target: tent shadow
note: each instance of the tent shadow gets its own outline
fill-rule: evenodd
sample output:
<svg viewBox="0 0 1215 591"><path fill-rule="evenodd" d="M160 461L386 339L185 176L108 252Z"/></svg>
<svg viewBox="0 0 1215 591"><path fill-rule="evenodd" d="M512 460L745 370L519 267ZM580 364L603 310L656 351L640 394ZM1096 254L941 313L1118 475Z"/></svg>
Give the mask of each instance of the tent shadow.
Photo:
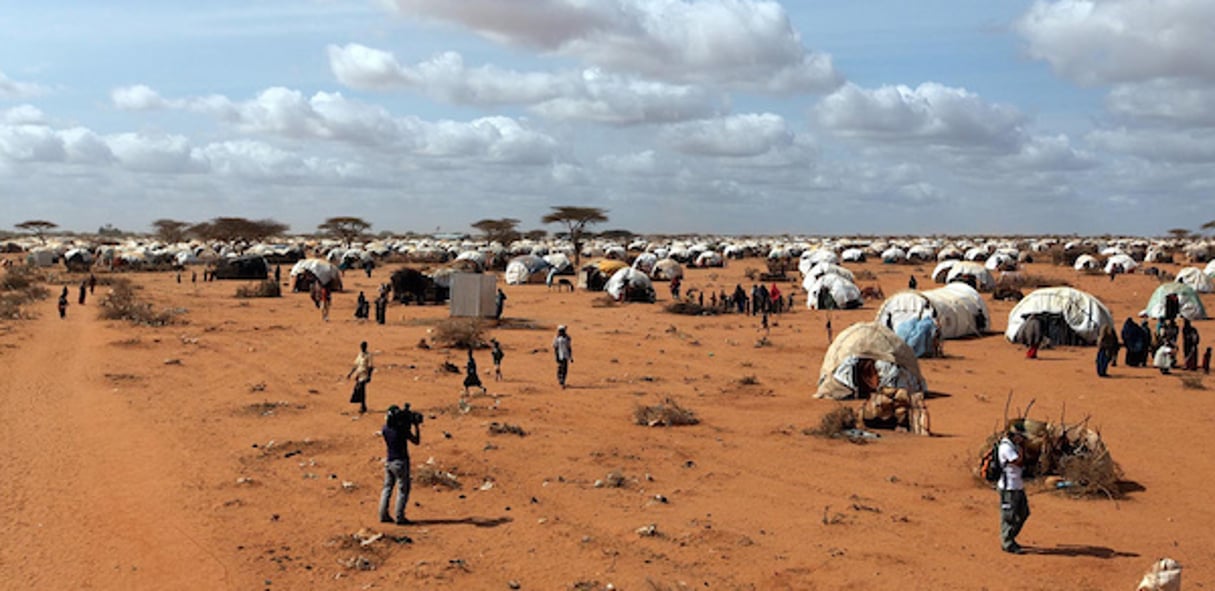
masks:
<svg viewBox="0 0 1215 591"><path fill-rule="evenodd" d="M948 393L937 391L925 391L924 396L925 400L929 400L941 398L949 398L953 396Z"/></svg>
<svg viewBox="0 0 1215 591"><path fill-rule="evenodd" d="M1118 490L1121 495L1126 495L1131 493L1144 492L1147 490L1145 486L1136 481L1128 480L1120 480L1115 483Z"/></svg>
<svg viewBox="0 0 1215 591"><path fill-rule="evenodd" d="M412 524L421 526L438 525L471 525L481 528L490 528L512 522L514 520L509 517L489 518L483 517L468 517L457 519L434 519L414 520Z"/></svg>
<svg viewBox="0 0 1215 591"><path fill-rule="evenodd" d="M1120 558L1130 558L1139 557L1139 553L1117 551L1111 548L1100 546L1063 544L1052 548L1024 546L1025 554L1032 555L1075 557L1091 557L1103 559Z"/></svg>

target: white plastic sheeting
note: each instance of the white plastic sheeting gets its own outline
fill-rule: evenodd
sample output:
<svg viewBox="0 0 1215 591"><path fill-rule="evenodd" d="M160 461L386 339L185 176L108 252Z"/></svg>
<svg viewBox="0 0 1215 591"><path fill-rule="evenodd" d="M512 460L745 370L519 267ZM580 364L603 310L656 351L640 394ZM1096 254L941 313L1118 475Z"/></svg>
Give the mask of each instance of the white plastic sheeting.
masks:
<svg viewBox="0 0 1215 591"><path fill-rule="evenodd" d="M981 335L983 330L990 326L990 313L980 294L968 285L961 283L952 283L940 288L921 292L910 290L900 292L887 299L877 313L875 322L896 330L905 321L932 318L939 327L941 338L947 339Z"/></svg>
<svg viewBox="0 0 1215 591"><path fill-rule="evenodd" d="M1027 316L1045 312L1060 314L1075 333L1090 344L1096 344L1102 326L1107 325L1113 326L1113 319L1109 310L1100 300L1088 293L1068 287L1052 287L1039 289L1029 293L1010 311L1005 337L1011 342L1016 342L1016 337Z"/></svg>

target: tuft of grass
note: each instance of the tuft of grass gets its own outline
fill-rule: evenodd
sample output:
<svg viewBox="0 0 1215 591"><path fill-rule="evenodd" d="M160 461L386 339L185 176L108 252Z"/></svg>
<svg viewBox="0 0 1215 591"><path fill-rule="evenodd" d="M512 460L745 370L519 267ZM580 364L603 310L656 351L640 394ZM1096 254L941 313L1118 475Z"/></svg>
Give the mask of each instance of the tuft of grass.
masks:
<svg viewBox="0 0 1215 591"><path fill-rule="evenodd" d="M462 485L459 481L457 475L452 471L442 469L441 467L434 463L433 459L415 470L412 476L413 483L422 486L442 486L454 490L460 489Z"/></svg>
<svg viewBox="0 0 1215 591"><path fill-rule="evenodd" d="M272 280L265 280L249 285L245 285L239 286L236 290L236 297L241 298L256 298L281 297L281 286L276 282Z"/></svg>
<svg viewBox="0 0 1215 591"><path fill-rule="evenodd" d="M1202 376L1194 374L1177 374L1180 381L1184 389L1197 390L1205 390L1206 388Z"/></svg>
<svg viewBox="0 0 1215 591"><path fill-rule="evenodd" d="M527 435L526 431L521 427L513 424L505 423L492 422L489 426L488 430L490 434L495 435L512 434L522 437Z"/></svg>
<svg viewBox="0 0 1215 591"><path fill-rule="evenodd" d="M634 411L634 417L636 424L646 426L668 426L695 425L701 422L692 411L679 405L674 399L668 397L659 404L648 406L638 405Z"/></svg>
<svg viewBox="0 0 1215 591"><path fill-rule="evenodd" d="M696 316L707 315L716 315L717 311L711 308L702 306L693 302L680 301L666 305L664 309L667 313Z"/></svg>
<svg viewBox="0 0 1215 591"><path fill-rule="evenodd" d="M830 438L841 437L844 432L855 427L857 419L856 412L850 407L839 403L834 408L822 416L818 427L803 430L804 434Z"/></svg>
<svg viewBox="0 0 1215 591"><path fill-rule="evenodd" d="M756 375L752 374L747 374L738 379L738 384L745 386L758 385L760 382Z"/></svg>

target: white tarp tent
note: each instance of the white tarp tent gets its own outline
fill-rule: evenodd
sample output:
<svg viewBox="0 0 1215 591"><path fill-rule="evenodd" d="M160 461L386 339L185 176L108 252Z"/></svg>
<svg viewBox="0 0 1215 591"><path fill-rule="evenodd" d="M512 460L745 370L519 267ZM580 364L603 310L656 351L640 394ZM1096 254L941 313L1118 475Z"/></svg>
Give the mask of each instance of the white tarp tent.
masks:
<svg viewBox="0 0 1215 591"><path fill-rule="evenodd" d="M995 289L995 281L989 270L982 264L971 261L957 261L949 270L946 277L947 284L958 281L970 284L980 292L988 292Z"/></svg>
<svg viewBox="0 0 1215 591"><path fill-rule="evenodd" d="M519 285L528 283L533 281L533 277L542 277L549 267L549 263L539 256L529 254L516 257L510 260L506 267L504 274L504 280L509 285Z"/></svg>
<svg viewBox="0 0 1215 591"><path fill-rule="evenodd" d="M647 275L630 267L625 267L616 271L605 284L604 289L612 298L619 300L624 297L626 285L628 288L629 300L647 299L652 301L654 292L651 280Z"/></svg>
<svg viewBox="0 0 1215 591"><path fill-rule="evenodd" d="M990 325L990 312L979 293L965 283L953 283L937 289L922 291L906 290L893 295L884 302L874 321L895 330L905 321L932 318L939 328L941 338L947 339L981 335Z"/></svg>
<svg viewBox="0 0 1215 591"><path fill-rule="evenodd" d="M1093 271L1101 269L1101 264L1094 256L1087 254L1081 254L1076 260L1073 266L1076 271Z"/></svg>
<svg viewBox="0 0 1215 591"><path fill-rule="evenodd" d="M1151 318L1163 318L1166 314L1166 299L1174 295L1178 301L1178 313L1183 317L1192 320L1207 319L1205 308L1200 297L1194 289L1188 285L1177 282L1169 282L1159 285L1150 298L1147 307L1140 313Z"/></svg>
<svg viewBox="0 0 1215 591"><path fill-rule="evenodd" d="M1187 267L1178 272L1175 281L1189 286L1199 293L1212 293L1215 289L1215 284L1210 276L1206 275L1202 270L1196 267Z"/></svg>
<svg viewBox="0 0 1215 591"><path fill-rule="evenodd" d="M834 274L842 276L851 282L855 282L855 278L853 272L846 268L832 263L823 262L815 265L803 273L807 277L816 279L828 274Z"/></svg>
<svg viewBox="0 0 1215 591"><path fill-rule="evenodd" d="M651 279L659 281L670 281L676 278L682 278L684 275L684 269L676 260L668 258L657 261L653 266L649 274Z"/></svg>
<svg viewBox="0 0 1215 591"><path fill-rule="evenodd" d="M946 283L948 273L958 261L955 259L946 259L937 264L932 273L932 277L934 282L942 284Z"/></svg>
<svg viewBox="0 0 1215 591"><path fill-rule="evenodd" d="M826 351L820 371L815 398L843 399L858 396L860 383L876 377L876 387L906 388L910 392L925 392L927 388L914 351L893 331L878 323L864 322L852 325L837 336ZM877 375L864 375L870 371Z"/></svg>
<svg viewBox="0 0 1215 591"><path fill-rule="evenodd" d="M1085 292L1069 287L1053 287L1038 289L1026 295L1010 312L1005 337L1012 342L1017 342L1017 337L1024 322L1031 314L1048 313L1061 315L1070 329L1088 344L1095 344L1100 334L1101 327L1105 325L1113 326L1113 318L1107 307L1095 297Z"/></svg>
<svg viewBox="0 0 1215 591"><path fill-rule="evenodd" d="M323 285L331 285L335 277L340 283L341 272L337 265L322 259L305 259L296 262L293 266L289 275L292 279L291 284L295 285L295 277L305 272L310 272Z"/></svg>
<svg viewBox="0 0 1215 591"><path fill-rule="evenodd" d="M1131 273L1139 264L1129 255L1119 253L1111 256L1107 260L1103 270L1108 274L1116 271L1116 269L1120 269L1122 273Z"/></svg>
<svg viewBox="0 0 1215 591"><path fill-rule="evenodd" d="M811 309L848 309L857 308L863 305L860 289L846 277L832 273L828 273L818 277L806 277L803 283L803 287L807 293L807 307Z"/></svg>

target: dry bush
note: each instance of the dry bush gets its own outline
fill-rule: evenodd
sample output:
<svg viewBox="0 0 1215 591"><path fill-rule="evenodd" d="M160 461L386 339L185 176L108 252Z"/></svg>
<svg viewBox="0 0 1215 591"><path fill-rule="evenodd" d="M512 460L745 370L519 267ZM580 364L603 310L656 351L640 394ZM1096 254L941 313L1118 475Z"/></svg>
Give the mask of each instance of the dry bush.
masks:
<svg viewBox="0 0 1215 591"><path fill-rule="evenodd" d="M33 267L23 266L14 266L7 269L0 281L0 291L22 291L26 290L40 282L41 278Z"/></svg>
<svg viewBox="0 0 1215 591"><path fill-rule="evenodd" d="M876 281L877 277L873 272L867 269L862 269L854 271L854 279L857 281Z"/></svg>
<svg viewBox="0 0 1215 591"><path fill-rule="evenodd" d="M738 379L738 384L743 386L758 385L760 382L756 375L752 374L748 374L750 375L745 375Z"/></svg>
<svg viewBox="0 0 1215 591"><path fill-rule="evenodd" d="M108 320L126 320L136 324L152 326L162 326L170 324L173 319L173 314L166 310L155 312L151 303L141 302L136 296L135 287L129 280L122 278L117 278L112 281L109 293L102 297L99 303L101 318Z"/></svg>
<svg viewBox="0 0 1215 591"><path fill-rule="evenodd" d="M526 432L522 427L513 424L505 423L492 422L489 426L488 430L490 434L494 435L513 434L521 437L526 436Z"/></svg>
<svg viewBox="0 0 1215 591"><path fill-rule="evenodd" d="M1063 456L1059 462L1059 476L1072 484L1065 491L1075 496L1101 495L1112 498L1121 497L1122 493L1118 483L1122 480L1123 474L1121 469L1104 446L1100 445L1097 449L1075 454Z"/></svg>
<svg viewBox="0 0 1215 591"><path fill-rule="evenodd" d="M808 435L830 438L842 437L845 431L855 428L857 419L856 412L850 407L838 403L833 409L822 416L818 427L807 429L803 432Z"/></svg>
<svg viewBox="0 0 1215 591"><path fill-rule="evenodd" d="M1011 273L1002 276L997 282L997 286L1001 288L1022 289L1028 288L1033 289L1048 287L1069 286L1069 282L1059 279L1046 277L1034 274L1016 273Z"/></svg>
<svg viewBox="0 0 1215 591"><path fill-rule="evenodd" d="M256 298L281 297L281 287L278 282L271 280L265 280L252 284L239 286L236 291L236 297L241 298Z"/></svg>
<svg viewBox="0 0 1215 591"><path fill-rule="evenodd" d="M484 326L482 320L477 318L449 318L441 321L432 329L431 341L439 347L467 349L480 347L484 345Z"/></svg>
<svg viewBox="0 0 1215 591"><path fill-rule="evenodd" d="M745 269L744 274L749 280L754 281L758 281L761 273L759 269L750 267Z"/></svg>
<svg viewBox="0 0 1215 591"><path fill-rule="evenodd" d="M700 422L692 411L681 406L673 399L668 397L659 405L645 406L638 405L635 409L634 416L636 424L646 426L668 426L695 425Z"/></svg>
<svg viewBox="0 0 1215 591"><path fill-rule="evenodd" d="M664 308L666 312L674 314L695 316L708 315L716 315L717 311L711 308L702 306L696 303L680 301L669 304Z"/></svg>
<svg viewBox="0 0 1215 591"><path fill-rule="evenodd" d="M1202 376L1194 374L1177 374L1184 389L1197 390L1206 390Z"/></svg>
<svg viewBox="0 0 1215 591"><path fill-rule="evenodd" d="M44 299L49 295L49 290L41 284L42 277L31 267L10 267L0 279L0 319L16 319L27 318L31 316L22 310L23 306L34 301Z"/></svg>
<svg viewBox="0 0 1215 591"><path fill-rule="evenodd" d="M450 489L456 490L462 487L457 475L454 472L443 469L436 464L432 460L417 468L412 475L412 479L413 483L422 486L444 486Z"/></svg>

